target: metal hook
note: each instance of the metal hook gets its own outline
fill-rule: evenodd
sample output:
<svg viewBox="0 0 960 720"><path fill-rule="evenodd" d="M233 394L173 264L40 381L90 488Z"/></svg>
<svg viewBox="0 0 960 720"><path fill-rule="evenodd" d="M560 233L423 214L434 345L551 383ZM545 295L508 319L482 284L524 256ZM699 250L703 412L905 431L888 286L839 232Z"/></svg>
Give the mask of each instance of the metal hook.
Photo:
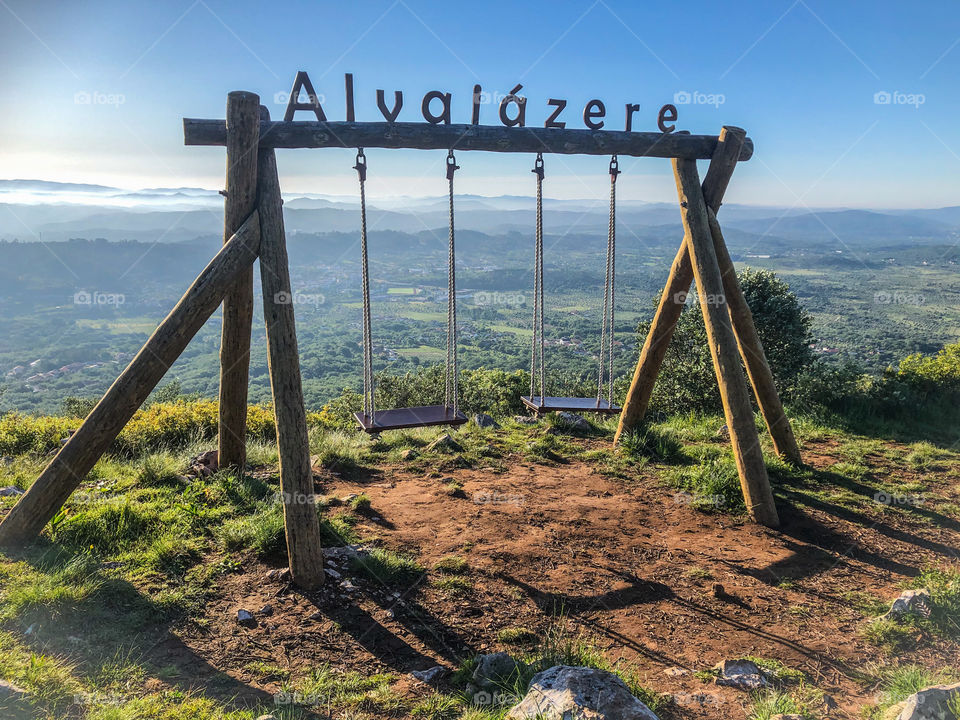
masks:
<svg viewBox="0 0 960 720"><path fill-rule="evenodd" d="M456 170L460 169L460 166L456 164L456 160L452 148L448 152L446 163L447 179L452 180Z"/></svg>
<svg viewBox="0 0 960 720"><path fill-rule="evenodd" d="M616 179L617 175L621 173L619 169L617 155L613 154L611 159L609 168L609 172L612 180Z"/></svg>
<svg viewBox="0 0 960 720"><path fill-rule="evenodd" d="M367 166L366 162L366 158L362 148L358 148L358 152L356 158L356 164L353 169L357 170L360 182L364 182L366 179Z"/></svg>
<svg viewBox="0 0 960 720"><path fill-rule="evenodd" d="M530 171L537 174L539 180L543 180L545 174L543 157L541 152L538 152L535 162L535 167Z"/></svg>

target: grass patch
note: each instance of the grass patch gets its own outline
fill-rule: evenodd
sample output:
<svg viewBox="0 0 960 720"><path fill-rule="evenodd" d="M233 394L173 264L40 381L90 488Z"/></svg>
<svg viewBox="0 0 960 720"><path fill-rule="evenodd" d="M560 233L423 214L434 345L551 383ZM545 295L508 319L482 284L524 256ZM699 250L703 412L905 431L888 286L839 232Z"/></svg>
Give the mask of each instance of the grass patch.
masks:
<svg viewBox="0 0 960 720"><path fill-rule="evenodd" d="M371 578L379 581L388 586L407 585L416 581L422 577L425 571L418 561L414 558L381 548L376 548L365 554L357 555L350 560L353 569L362 572Z"/></svg>
<svg viewBox="0 0 960 720"><path fill-rule="evenodd" d="M433 570L439 573L453 575L464 574L469 571L469 564L465 559L457 555L449 555L441 559L434 565Z"/></svg>

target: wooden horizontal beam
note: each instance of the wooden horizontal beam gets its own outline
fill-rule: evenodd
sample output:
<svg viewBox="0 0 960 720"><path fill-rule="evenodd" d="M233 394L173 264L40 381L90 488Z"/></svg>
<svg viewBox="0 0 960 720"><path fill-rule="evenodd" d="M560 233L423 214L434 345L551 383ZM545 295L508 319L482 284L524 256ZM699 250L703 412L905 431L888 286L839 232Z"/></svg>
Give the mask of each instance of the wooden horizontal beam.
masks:
<svg viewBox="0 0 960 720"><path fill-rule="evenodd" d="M450 124L363 122L276 121L261 123L260 148L323 148L327 147L364 148L452 149L473 151L605 155L616 154L626 156L695 159L711 159L718 142L718 136L679 133L637 132ZM222 120L184 118L185 144L191 146L224 146L226 142L226 123ZM749 160L753 153L753 142L747 137L738 160Z"/></svg>

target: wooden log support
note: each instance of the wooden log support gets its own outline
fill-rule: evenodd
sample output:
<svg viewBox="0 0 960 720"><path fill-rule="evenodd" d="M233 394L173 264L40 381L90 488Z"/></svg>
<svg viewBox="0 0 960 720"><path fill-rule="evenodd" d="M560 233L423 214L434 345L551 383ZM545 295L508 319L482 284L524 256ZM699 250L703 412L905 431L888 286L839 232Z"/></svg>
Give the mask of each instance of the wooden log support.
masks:
<svg viewBox="0 0 960 720"><path fill-rule="evenodd" d="M486 125L367 122L277 121L263 124L260 131L261 146L275 148L310 148L341 147L478 150L476 151L640 156L665 158L708 159L714 156L718 145L718 136L671 133L491 126ZM184 118L185 145L222 146L227 143L227 130L223 120ZM741 147L740 160L747 160L752 156L753 142L746 138Z"/></svg>
<svg viewBox="0 0 960 720"><path fill-rule="evenodd" d="M304 403L283 218L281 194L274 149L260 148L258 162L258 204L261 228L260 269L268 349L268 358L276 426L287 549L292 580L308 590L321 585L324 579L324 559L321 545L319 520L315 503L307 424ZM264 118L269 121L269 110L261 108Z"/></svg>
<svg viewBox="0 0 960 720"><path fill-rule="evenodd" d="M688 239L686 235L674 260L656 312L639 358L632 381L624 402L614 441L615 446L624 434L637 428L645 415L654 386L694 277L688 249ZM716 212L719 208L746 139L745 131L739 128L724 126L702 186L703 195L708 205Z"/></svg>
<svg viewBox="0 0 960 720"><path fill-rule="evenodd" d="M709 166L702 188L711 221L711 234L720 269L731 320L745 367L777 454L792 464L803 465L800 450L781 402L752 319L752 315L741 290L735 268L727 250L716 216L740 153L739 145L746 136L741 128L725 126L721 132L717 152ZM623 433L633 430L640 424L645 413L668 346L683 308L680 298L685 298L693 280L693 270L689 260L688 241L685 237L675 259L662 297L644 345L624 405L614 442L618 443Z"/></svg>
<svg viewBox="0 0 960 720"><path fill-rule="evenodd" d="M722 278L726 302L742 359L756 399L769 431L776 454L794 465L801 466L803 463L799 447L783 407L753 319L752 313L740 287L735 268L727 250L720 226L712 209L707 208L711 234Z"/></svg>
<svg viewBox="0 0 960 720"><path fill-rule="evenodd" d="M224 298L220 356L219 415L219 463L221 467L243 468L246 461L246 430L250 350L253 310L253 267L239 277L236 284ZM256 207L257 157L260 125L259 118L259 96L249 92L230 92L227 101L225 132L227 163L224 211L224 243Z"/></svg>
<svg viewBox="0 0 960 720"><path fill-rule="evenodd" d="M742 372L735 338L726 304L723 284L710 230L707 208L694 160L674 160L673 164L681 207L683 224L707 335L747 510L753 520L769 527L779 527L779 521L765 466L746 382Z"/></svg>
<svg viewBox="0 0 960 720"><path fill-rule="evenodd" d="M109 447L197 332L217 308L238 278L248 272L257 256L260 243L259 215L255 210L201 273L77 430L0 524L0 544L10 545L27 541L37 536Z"/></svg>

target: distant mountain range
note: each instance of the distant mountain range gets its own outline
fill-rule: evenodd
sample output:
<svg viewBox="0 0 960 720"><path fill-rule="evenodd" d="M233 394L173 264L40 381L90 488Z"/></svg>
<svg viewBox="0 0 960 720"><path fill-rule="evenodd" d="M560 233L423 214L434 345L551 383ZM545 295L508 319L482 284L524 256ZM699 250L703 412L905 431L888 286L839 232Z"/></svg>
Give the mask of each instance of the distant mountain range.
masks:
<svg viewBox="0 0 960 720"><path fill-rule="evenodd" d="M130 190L91 184L62 183L40 180L0 180L0 240L59 241L75 238L104 238L111 241L180 242L221 234L222 198L216 190L189 187ZM960 206L930 209L820 209L767 207L724 204L722 219L727 232L751 237L761 244L767 236L799 243L857 245L906 241L920 244L950 242L960 239ZM530 231L535 220L532 198L521 196L481 196L465 194L457 197L457 227L492 234ZM293 193L285 198L285 221L289 233L356 232L358 223L356 198ZM446 228L446 198L395 198L371 200L368 209L368 226L376 230L415 233ZM545 228L547 233L605 234L607 205L601 201L546 199ZM619 222L625 231L639 236L652 229L679 228L679 212L672 203L642 203L618 197Z"/></svg>

